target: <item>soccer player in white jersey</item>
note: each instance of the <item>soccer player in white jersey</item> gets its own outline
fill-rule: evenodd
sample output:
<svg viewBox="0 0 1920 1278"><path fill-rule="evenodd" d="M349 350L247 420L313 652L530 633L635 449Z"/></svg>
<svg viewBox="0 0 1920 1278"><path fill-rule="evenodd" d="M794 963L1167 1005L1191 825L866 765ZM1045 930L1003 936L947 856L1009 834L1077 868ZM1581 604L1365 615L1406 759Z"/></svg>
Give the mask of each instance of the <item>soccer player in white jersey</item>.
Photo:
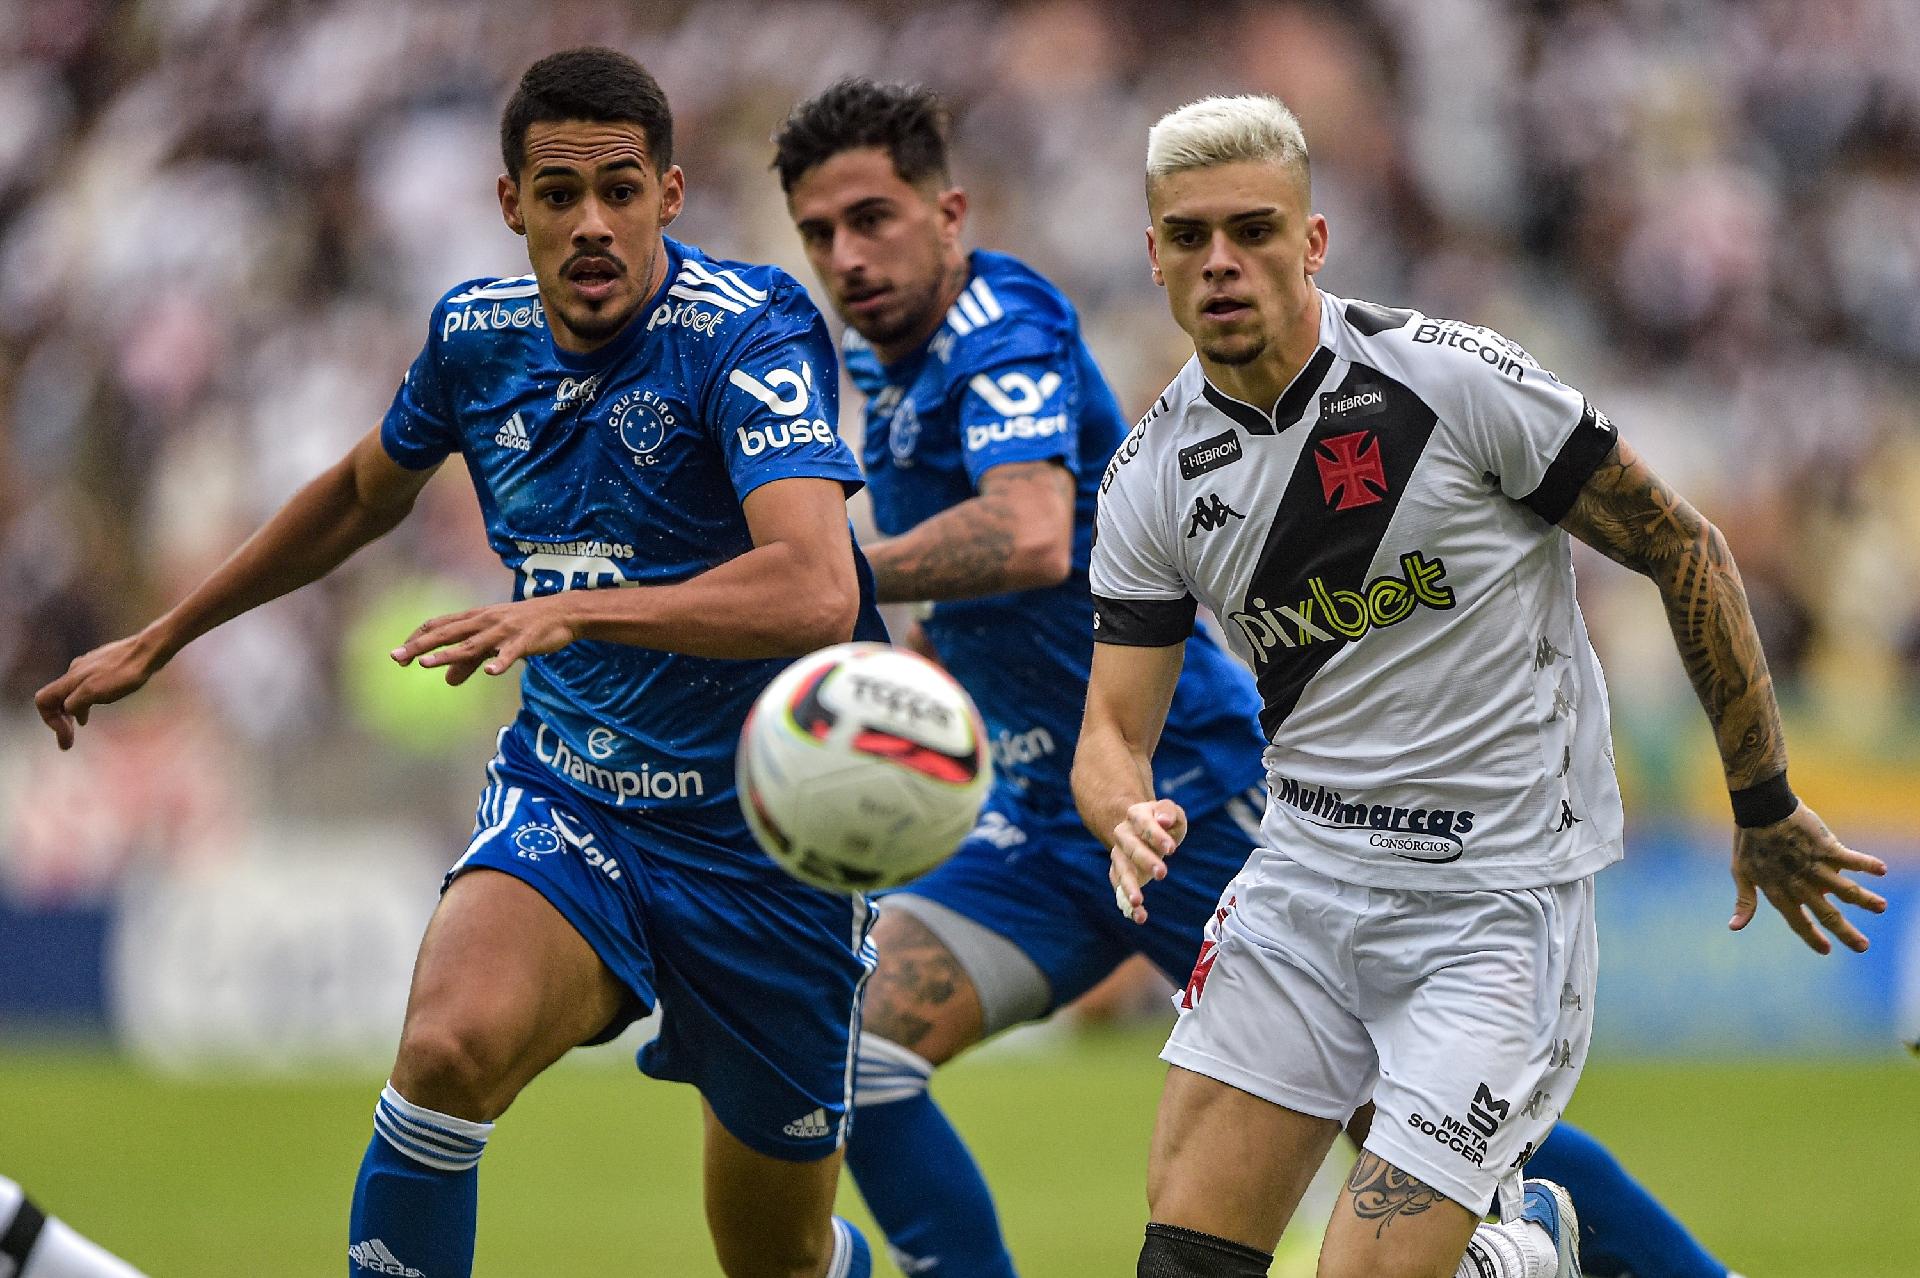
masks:
<svg viewBox="0 0 1920 1278"><path fill-rule="evenodd" d="M1092 572L1097 640L1073 789L1088 826L1112 834L1111 876L1120 910L1141 921L1187 827L1179 805L1153 797L1148 764L1198 604L1211 609L1261 689L1269 791L1260 846L1220 898L1164 1056L1171 1064L1149 1160L1149 1221L1138 1273L1153 1278L1265 1274L1271 1251L1342 1123L1370 1096L1378 1113L1327 1230L1321 1278L1578 1274L1572 1207L1555 1185L1517 1180L1529 1154L1563 1110L1587 1056L1594 993L1593 873L1621 855L1621 817L1601 674L1574 599L1569 532L1654 581L1719 742L1735 815L1736 930L1750 923L1762 891L1812 949L1867 946L1830 897L1877 912L1885 903L1845 872L1884 873L1879 860L1844 848L1787 787L1785 747L1766 665L1733 561L1719 532L1653 474L1605 417L1513 343L1486 329L1323 294L1312 281L1328 253L1327 221L1311 212L1306 145L1297 122L1277 100L1249 96L1194 102L1157 123L1148 144L1149 260L1196 354L1116 455L1103 486ZM1480 1224L1498 1197L1505 1224Z"/></svg>

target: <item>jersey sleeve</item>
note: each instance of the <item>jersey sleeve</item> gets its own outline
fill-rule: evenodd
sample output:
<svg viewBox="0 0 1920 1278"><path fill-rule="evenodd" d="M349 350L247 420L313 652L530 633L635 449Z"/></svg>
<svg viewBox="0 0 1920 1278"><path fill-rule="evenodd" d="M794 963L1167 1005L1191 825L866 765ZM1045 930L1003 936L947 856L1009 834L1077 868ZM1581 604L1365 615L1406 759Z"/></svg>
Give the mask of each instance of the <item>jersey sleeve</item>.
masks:
<svg viewBox="0 0 1920 1278"><path fill-rule="evenodd" d="M716 431L737 497L744 499L752 490L777 479L802 477L840 480L850 494L862 486L858 463L838 436L838 363L824 320L796 283L785 277L775 285L763 316L712 372L706 394L706 419Z"/></svg>
<svg viewBox="0 0 1920 1278"><path fill-rule="evenodd" d="M1131 487L1122 483L1109 484L1099 497L1089 575L1094 604L1094 642L1157 648L1182 643L1193 633L1198 604L1163 546L1160 524L1144 514Z"/></svg>
<svg viewBox="0 0 1920 1278"><path fill-rule="evenodd" d="M1477 359L1466 369L1456 391L1461 401L1455 423L1473 460L1497 479L1500 490L1550 523L1560 522L1587 480L1611 452L1618 437L1613 424L1578 392L1529 359L1508 358L1496 365Z"/></svg>
<svg viewBox="0 0 1920 1278"><path fill-rule="evenodd" d="M383 420L380 439L387 454L404 467L417 470L432 468L460 449L460 438L446 391L440 317L446 305L444 299L436 308L425 344L409 368Z"/></svg>
<svg viewBox="0 0 1920 1278"><path fill-rule="evenodd" d="M1028 323L995 325L988 345L960 371L953 386L963 465L970 481L977 487L984 473L997 465L1061 459L1071 469L1078 452L1077 423L1081 392L1072 344L1040 326Z"/></svg>

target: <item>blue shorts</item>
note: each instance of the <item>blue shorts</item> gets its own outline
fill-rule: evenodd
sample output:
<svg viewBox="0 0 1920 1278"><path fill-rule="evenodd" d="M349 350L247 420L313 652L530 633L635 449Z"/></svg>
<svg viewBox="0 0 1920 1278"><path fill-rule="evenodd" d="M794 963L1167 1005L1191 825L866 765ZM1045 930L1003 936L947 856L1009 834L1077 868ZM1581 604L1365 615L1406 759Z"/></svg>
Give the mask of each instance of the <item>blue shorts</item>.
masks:
<svg viewBox="0 0 1920 1278"><path fill-rule="evenodd" d="M564 916L632 995L628 1006L593 1042L609 1039L660 1003L662 1033L638 1052L638 1067L652 1076L698 1087L727 1131L751 1148L777 1158L812 1162L835 1151L844 1137L862 990L876 959L867 935L873 912L866 899L807 888L759 855L735 803L646 811L619 811L581 796L545 768L510 734L504 734L479 803L474 839L445 879L480 867L507 873L533 886ZM755 854L764 870L741 866L743 848Z"/></svg>
<svg viewBox="0 0 1920 1278"><path fill-rule="evenodd" d="M1148 920L1138 925L1119 913L1108 877L1109 855L1070 809L1044 817L1031 814L1012 794L995 794L975 831L945 863L901 891L941 905L1007 939L1033 962L1049 984L1052 1010L1079 997L1135 952L1144 955L1177 986L1185 984L1199 951L1202 929L1217 908L1222 890L1244 866L1259 837L1258 824L1266 799L1264 786L1256 786L1208 811L1191 815L1188 835L1168 863L1169 876L1144 888Z"/></svg>

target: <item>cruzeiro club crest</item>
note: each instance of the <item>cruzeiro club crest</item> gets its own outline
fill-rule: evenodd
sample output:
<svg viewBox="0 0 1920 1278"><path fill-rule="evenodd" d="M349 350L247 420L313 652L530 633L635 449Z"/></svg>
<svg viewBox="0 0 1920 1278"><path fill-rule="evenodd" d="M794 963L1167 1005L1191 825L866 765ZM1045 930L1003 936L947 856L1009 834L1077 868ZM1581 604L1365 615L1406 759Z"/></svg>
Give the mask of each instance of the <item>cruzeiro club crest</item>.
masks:
<svg viewBox="0 0 1920 1278"><path fill-rule="evenodd" d="M556 828L542 824L528 824L516 832L513 838L517 857L536 862L543 856L561 851L563 843Z"/></svg>
<svg viewBox="0 0 1920 1278"><path fill-rule="evenodd" d="M627 392L614 402L609 411L608 421L625 447L632 453L635 463L644 466L656 464L659 459L657 453L669 429L676 424L675 408L669 401L651 390L641 389Z"/></svg>

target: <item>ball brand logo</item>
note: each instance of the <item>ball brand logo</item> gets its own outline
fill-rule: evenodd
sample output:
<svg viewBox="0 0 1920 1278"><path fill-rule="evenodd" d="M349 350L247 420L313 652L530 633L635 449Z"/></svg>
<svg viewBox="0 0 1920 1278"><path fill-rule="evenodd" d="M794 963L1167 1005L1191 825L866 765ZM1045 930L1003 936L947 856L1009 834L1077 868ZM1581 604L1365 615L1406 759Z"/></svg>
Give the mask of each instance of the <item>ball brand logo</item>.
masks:
<svg viewBox="0 0 1920 1278"><path fill-rule="evenodd" d="M915 724L926 723L943 728L953 722L954 716L949 708L930 697L902 685L849 671L844 678L854 700L879 710L893 718Z"/></svg>
<svg viewBox="0 0 1920 1278"><path fill-rule="evenodd" d="M664 441L668 431L677 424L677 412L671 402L650 389L637 389L626 393L616 400L609 411L608 420L622 442L630 450L637 465L656 465L660 459L654 455Z"/></svg>
<svg viewBox="0 0 1920 1278"><path fill-rule="evenodd" d="M1419 550L1399 557L1403 575L1377 577L1362 591L1329 587L1322 576L1309 579L1307 597L1291 605L1271 605L1263 597L1247 597L1243 609L1228 615L1252 648L1256 670L1264 668L1275 648L1299 648L1313 643L1360 639L1373 629L1390 627L1407 619L1421 604L1443 612L1456 606L1455 592L1441 584L1447 570L1442 559L1427 560Z"/></svg>

